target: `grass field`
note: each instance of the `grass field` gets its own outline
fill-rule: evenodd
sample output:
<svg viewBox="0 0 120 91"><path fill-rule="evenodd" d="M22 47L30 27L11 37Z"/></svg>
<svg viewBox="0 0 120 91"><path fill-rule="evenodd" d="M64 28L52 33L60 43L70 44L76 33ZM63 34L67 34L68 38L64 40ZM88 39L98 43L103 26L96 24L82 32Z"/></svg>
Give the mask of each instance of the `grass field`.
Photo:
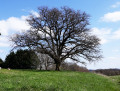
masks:
<svg viewBox="0 0 120 91"><path fill-rule="evenodd" d="M111 77L119 86L120 88L120 75L118 76L111 76Z"/></svg>
<svg viewBox="0 0 120 91"><path fill-rule="evenodd" d="M11 70L4 69L0 70L0 91L120 91L120 85L116 83L119 81L113 79L117 79L119 80L120 76L117 77L119 78L113 77L106 77L92 73L83 73L79 72L63 71L58 72L52 71L44 71L26 70Z"/></svg>

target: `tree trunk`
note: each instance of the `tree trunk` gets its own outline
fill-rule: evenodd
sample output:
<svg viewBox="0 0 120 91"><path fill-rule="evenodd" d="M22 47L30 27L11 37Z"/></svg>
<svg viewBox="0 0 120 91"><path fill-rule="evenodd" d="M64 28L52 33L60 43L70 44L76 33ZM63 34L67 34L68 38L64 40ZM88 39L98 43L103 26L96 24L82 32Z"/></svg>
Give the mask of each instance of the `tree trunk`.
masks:
<svg viewBox="0 0 120 91"><path fill-rule="evenodd" d="M42 66L40 64L40 70L42 70Z"/></svg>
<svg viewBox="0 0 120 91"><path fill-rule="evenodd" d="M45 70L49 70L47 68L47 65L45 65Z"/></svg>
<svg viewBox="0 0 120 91"><path fill-rule="evenodd" d="M56 63L56 69L54 70L59 71L60 71L60 63Z"/></svg>
<svg viewBox="0 0 120 91"><path fill-rule="evenodd" d="M45 62L45 70L47 70L48 66L48 64L46 60Z"/></svg>

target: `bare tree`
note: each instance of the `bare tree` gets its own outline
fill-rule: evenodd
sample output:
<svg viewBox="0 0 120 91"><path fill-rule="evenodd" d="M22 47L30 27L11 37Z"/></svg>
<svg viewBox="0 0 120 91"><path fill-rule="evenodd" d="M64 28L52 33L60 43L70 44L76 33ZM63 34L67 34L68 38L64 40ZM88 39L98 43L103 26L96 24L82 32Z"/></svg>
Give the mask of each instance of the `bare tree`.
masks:
<svg viewBox="0 0 120 91"><path fill-rule="evenodd" d="M42 66L44 61L42 55L38 53L37 54L39 60L37 62L36 67L37 69L42 70Z"/></svg>
<svg viewBox="0 0 120 91"><path fill-rule="evenodd" d="M37 63L37 67L38 65L37 69L38 67L41 71L43 69L48 70L48 69L53 63L53 59L47 55L45 54L37 53L38 59L39 59Z"/></svg>
<svg viewBox="0 0 120 91"><path fill-rule="evenodd" d="M74 61L78 62L85 63L84 61L80 60L80 58L88 60L90 62L92 62L96 60L99 60L101 57L99 46L100 45L99 41L101 41L97 37L93 35L89 32L91 30L87 27L89 24L89 16L84 12L76 11L70 8L66 7L62 7L61 9L55 8L50 9L46 7L41 7L39 8L38 9L39 13L38 11L39 16L37 16L31 15L29 19L27 19L27 20L31 27L28 31L21 34L16 34L16 36L12 37L11 38L11 39L15 45L15 49L17 47L27 47L32 49L35 50L40 53L49 55L54 61L56 65L56 70L60 70L60 66L63 61L68 58L72 59Z"/></svg>

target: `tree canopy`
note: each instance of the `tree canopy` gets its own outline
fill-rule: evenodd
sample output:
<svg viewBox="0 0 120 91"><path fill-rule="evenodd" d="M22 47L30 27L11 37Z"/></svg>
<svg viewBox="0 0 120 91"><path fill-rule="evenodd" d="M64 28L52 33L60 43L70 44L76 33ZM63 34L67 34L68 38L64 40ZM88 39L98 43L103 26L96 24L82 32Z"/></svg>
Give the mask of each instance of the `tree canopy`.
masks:
<svg viewBox="0 0 120 91"><path fill-rule="evenodd" d="M54 61L56 65L56 70L60 70L59 68L61 64L65 59L69 58L73 60L74 61L84 63L83 59L87 60L90 62L92 62L100 59L101 57L99 45L100 45L100 39L90 33L90 28L88 28L89 22L89 15L84 12L82 12L78 10L77 11L72 9L68 7L62 7L61 9L55 8L49 9L51 8L45 7L40 7L39 6L38 11L39 16L31 15L27 20L31 27L29 30L21 34L16 34L16 36L11 37L12 42L15 44L14 48L21 47L27 47L40 53L49 55Z"/></svg>

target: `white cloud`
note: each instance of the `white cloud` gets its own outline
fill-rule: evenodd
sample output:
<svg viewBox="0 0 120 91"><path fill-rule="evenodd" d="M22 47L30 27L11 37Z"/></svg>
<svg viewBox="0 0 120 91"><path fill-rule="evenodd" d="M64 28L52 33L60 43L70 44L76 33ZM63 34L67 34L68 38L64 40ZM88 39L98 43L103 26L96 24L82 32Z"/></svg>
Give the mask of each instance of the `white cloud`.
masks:
<svg viewBox="0 0 120 91"><path fill-rule="evenodd" d="M120 2L117 2L110 7L115 8L116 8L120 7Z"/></svg>
<svg viewBox="0 0 120 91"><path fill-rule="evenodd" d="M16 32L14 31L19 31L26 30L30 28L28 24L27 24L25 20L26 20L27 16L22 16L19 18L15 17L11 17L6 20L0 20L0 33L3 35L9 35L12 31Z"/></svg>
<svg viewBox="0 0 120 91"><path fill-rule="evenodd" d="M112 39L120 39L120 29L116 30L118 31L113 32Z"/></svg>
<svg viewBox="0 0 120 91"><path fill-rule="evenodd" d="M109 13L106 14L102 17L101 18L102 21L107 22L115 22L120 21L120 11L117 11Z"/></svg>
<svg viewBox="0 0 120 91"><path fill-rule="evenodd" d="M100 29L96 27L95 27L91 29L91 33L95 35L102 40L99 42L102 44L104 44L108 42L116 40L120 40L120 29L116 30L113 32L112 33L112 29L106 28L102 28Z"/></svg>
<svg viewBox="0 0 120 91"><path fill-rule="evenodd" d="M4 42L2 43L0 43L0 47L6 47L10 46L8 43Z"/></svg>
<svg viewBox="0 0 120 91"><path fill-rule="evenodd" d="M110 56L112 57L108 57L104 58L100 61L93 63L87 65L87 68L90 69L106 69L115 68L119 68L120 70L120 60L119 62L120 56Z"/></svg>
<svg viewBox="0 0 120 91"><path fill-rule="evenodd" d="M0 47L6 47L10 46L10 44L7 36L0 36Z"/></svg>
<svg viewBox="0 0 120 91"><path fill-rule="evenodd" d="M39 17L40 16L39 13L33 10L23 9L21 9L21 11L32 14L33 15L36 17Z"/></svg>
<svg viewBox="0 0 120 91"><path fill-rule="evenodd" d="M109 57L106 59L111 60L117 60L117 62L120 58L120 57Z"/></svg>
<svg viewBox="0 0 120 91"><path fill-rule="evenodd" d="M3 53L4 51L5 50L1 50L0 48L0 53Z"/></svg>
<svg viewBox="0 0 120 91"><path fill-rule="evenodd" d="M91 33L97 36L101 39L101 44L103 44L107 42L108 42L110 34L111 34L111 29L105 28L103 28L99 29L95 27L91 29Z"/></svg>
<svg viewBox="0 0 120 91"><path fill-rule="evenodd" d="M30 27L28 23L26 21L27 18L29 18L29 16L23 16L19 17L9 17L8 19L4 20L0 20L0 32L2 35L0 37L0 47L8 47L9 45L8 40L8 36L10 36L10 35L15 33L16 32L23 32L24 30L28 30ZM38 13L32 10L30 11L29 12L36 17L40 16L39 15Z"/></svg>
<svg viewBox="0 0 120 91"><path fill-rule="evenodd" d="M112 52L117 53L119 53L120 51L119 49L115 49L113 50L112 51Z"/></svg>
<svg viewBox="0 0 120 91"><path fill-rule="evenodd" d="M35 12L37 11L31 10L30 13L36 17L39 17L40 16L39 13Z"/></svg>
<svg viewBox="0 0 120 91"><path fill-rule="evenodd" d="M0 20L0 32L2 35L0 37L0 47L6 47L10 46L9 39L8 41L8 36L9 36L14 33L17 32L22 32L24 30L28 30L30 27L26 21L26 20L28 16L22 16L19 18L15 17L11 17L5 20Z"/></svg>

